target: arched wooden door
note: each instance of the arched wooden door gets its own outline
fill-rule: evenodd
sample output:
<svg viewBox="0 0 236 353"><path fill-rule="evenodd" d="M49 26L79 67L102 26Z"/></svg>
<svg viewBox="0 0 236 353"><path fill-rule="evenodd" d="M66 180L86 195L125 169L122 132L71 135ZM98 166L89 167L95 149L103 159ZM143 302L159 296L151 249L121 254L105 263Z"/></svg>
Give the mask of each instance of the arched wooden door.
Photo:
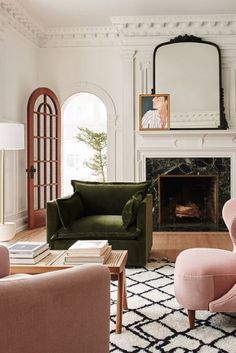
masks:
<svg viewBox="0 0 236 353"><path fill-rule="evenodd" d="M47 201L54 199L60 196L61 190L61 157L60 153L61 133L61 115L59 102L55 94L48 88L43 87L35 90L31 95L28 102L27 111L28 159L27 163L28 183L28 222L29 228L33 228L45 225L45 211Z"/></svg>

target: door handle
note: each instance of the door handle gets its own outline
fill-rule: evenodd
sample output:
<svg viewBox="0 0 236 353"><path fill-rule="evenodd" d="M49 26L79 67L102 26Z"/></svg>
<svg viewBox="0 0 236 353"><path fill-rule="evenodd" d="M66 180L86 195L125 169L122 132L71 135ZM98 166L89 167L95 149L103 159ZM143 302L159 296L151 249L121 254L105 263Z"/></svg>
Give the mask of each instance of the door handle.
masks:
<svg viewBox="0 0 236 353"><path fill-rule="evenodd" d="M26 171L28 174L30 178L34 178L34 174L36 171L36 170L33 165L31 167L26 169Z"/></svg>

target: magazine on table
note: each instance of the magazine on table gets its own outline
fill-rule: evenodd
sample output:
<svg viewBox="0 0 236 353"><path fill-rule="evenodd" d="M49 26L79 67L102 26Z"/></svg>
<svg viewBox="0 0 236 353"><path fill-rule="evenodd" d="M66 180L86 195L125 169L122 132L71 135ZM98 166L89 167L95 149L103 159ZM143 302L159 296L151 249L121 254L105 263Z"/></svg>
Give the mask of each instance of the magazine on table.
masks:
<svg viewBox="0 0 236 353"><path fill-rule="evenodd" d="M8 247L10 256L10 258L33 258L49 248L49 245L45 242L18 242Z"/></svg>

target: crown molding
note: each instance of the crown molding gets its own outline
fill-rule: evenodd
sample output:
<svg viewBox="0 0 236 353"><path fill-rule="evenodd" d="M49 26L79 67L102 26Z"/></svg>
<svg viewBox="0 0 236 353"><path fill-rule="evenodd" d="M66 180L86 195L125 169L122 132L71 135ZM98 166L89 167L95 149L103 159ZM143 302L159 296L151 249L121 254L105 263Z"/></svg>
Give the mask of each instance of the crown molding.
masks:
<svg viewBox="0 0 236 353"><path fill-rule="evenodd" d="M110 17L111 26L50 28L46 29L40 24L35 21L16 0L0 0L0 15L6 22L31 41L40 47L71 47L91 45L96 46L102 45L129 44L131 39L136 44L143 40L143 37L151 43L154 37L159 36L173 36L182 35L186 33L194 35L215 36L223 35L227 36L236 34L236 15L227 14L223 15L183 15L149 16L126 16ZM2 23L0 18L0 38L1 40Z"/></svg>
<svg viewBox="0 0 236 353"><path fill-rule="evenodd" d="M217 15L211 14L213 15L176 15L142 16L112 16L110 17L111 23L116 24L123 24L125 25L129 23L134 23L138 24L142 23L151 24L159 23L161 24L169 22L175 23L176 22L190 22L188 21L197 22L207 22L212 21L216 22L229 21L235 21L236 17L236 15L234 14L215 14Z"/></svg>
<svg viewBox="0 0 236 353"><path fill-rule="evenodd" d="M80 27L58 28L51 28L42 33L40 37L39 42L40 47L48 47L77 46L84 45L82 46L91 45L95 46L104 45L114 45L119 38L119 34L114 26L99 26L95 27Z"/></svg>
<svg viewBox="0 0 236 353"><path fill-rule="evenodd" d="M129 39L137 43L144 37L149 38L151 42L153 38L157 36L173 36L182 35L186 33L194 35L202 35L207 36L212 35L216 36L221 35L236 35L236 15L180 15L178 16L145 16L139 17L135 16L123 17L125 16L114 17L110 17L112 25L105 27L91 27L69 28L52 28L46 31L41 41L40 45L44 47L56 46L87 45L85 44L99 45L121 44L130 43Z"/></svg>
<svg viewBox="0 0 236 353"><path fill-rule="evenodd" d="M227 35L236 34L236 15L225 14L227 15L190 15L150 16L146 16L110 17L110 20L117 29L121 36L127 37L154 36L161 35L165 36L174 35L180 35L186 33L196 35Z"/></svg>
<svg viewBox="0 0 236 353"><path fill-rule="evenodd" d="M41 26L31 17L27 13L21 5L14 0L0 0L0 14L8 24L27 38L32 42L38 45L39 37L43 30Z"/></svg>

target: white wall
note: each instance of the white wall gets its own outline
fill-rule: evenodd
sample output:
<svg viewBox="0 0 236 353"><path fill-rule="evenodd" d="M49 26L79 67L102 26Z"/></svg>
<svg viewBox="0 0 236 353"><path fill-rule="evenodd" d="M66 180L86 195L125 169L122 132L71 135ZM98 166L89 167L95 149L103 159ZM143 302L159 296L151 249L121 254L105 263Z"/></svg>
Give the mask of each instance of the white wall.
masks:
<svg viewBox="0 0 236 353"><path fill-rule="evenodd" d="M121 51L119 47L99 47L58 48L45 48L40 50L40 61L39 84L50 87L57 95L62 106L66 99L73 94L85 91L96 94L104 103L108 111L108 150L111 155L108 155L108 174L109 180L122 180L122 138L121 128L122 106L122 91L125 80L122 75L122 68ZM109 143L109 136L112 136Z"/></svg>
<svg viewBox="0 0 236 353"><path fill-rule="evenodd" d="M25 143L26 141L27 103L29 96L38 85L38 47L33 44L10 26L5 25L0 44L0 107L0 121L16 122L25 124ZM5 189L5 216L6 220L13 220L17 223L18 231L26 221L27 207L27 199L26 184L27 180L25 171L26 167L26 145L25 150L17 152L13 151L6 152Z"/></svg>

